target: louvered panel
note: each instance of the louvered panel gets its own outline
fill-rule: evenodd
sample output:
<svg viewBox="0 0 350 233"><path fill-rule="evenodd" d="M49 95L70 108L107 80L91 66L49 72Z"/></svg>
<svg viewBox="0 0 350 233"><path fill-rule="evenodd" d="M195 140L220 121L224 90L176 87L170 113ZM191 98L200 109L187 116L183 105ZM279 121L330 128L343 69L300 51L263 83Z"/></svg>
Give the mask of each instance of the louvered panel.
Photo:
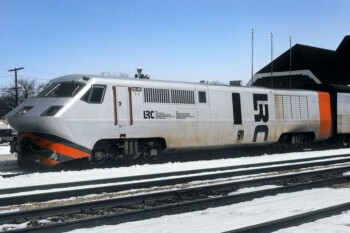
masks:
<svg viewBox="0 0 350 233"><path fill-rule="evenodd" d="M182 104L193 104L195 103L194 98L194 91L184 90L171 90L171 103Z"/></svg>
<svg viewBox="0 0 350 233"><path fill-rule="evenodd" d="M283 119L283 107L282 96L280 95L275 95L274 100L275 98L275 105L276 119Z"/></svg>
<svg viewBox="0 0 350 233"><path fill-rule="evenodd" d="M291 97L292 109L292 119L299 119L301 118L300 101L300 97L298 96L293 96Z"/></svg>
<svg viewBox="0 0 350 233"><path fill-rule="evenodd" d="M291 107L291 97L289 96L284 96L286 95L282 96L283 104L283 113L284 119L290 119L292 118Z"/></svg>
<svg viewBox="0 0 350 233"><path fill-rule="evenodd" d="M301 119L308 119L309 117L308 100L307 96L300 96L300 115Z"/></svg>
<svg viewBox="0 0 350 233"><path fill-rule="evenodd" d="M144 101L147 103L170 103L169 92L169 90L167 89L162 89L148 88L144 88Z"/></svg>

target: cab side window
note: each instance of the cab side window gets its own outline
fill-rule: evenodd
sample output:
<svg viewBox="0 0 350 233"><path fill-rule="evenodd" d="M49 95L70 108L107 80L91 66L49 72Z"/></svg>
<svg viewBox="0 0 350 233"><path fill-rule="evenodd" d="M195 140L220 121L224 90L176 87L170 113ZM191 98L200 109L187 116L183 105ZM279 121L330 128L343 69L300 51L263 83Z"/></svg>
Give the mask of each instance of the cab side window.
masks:
<svg viewBox="0 0 350 233"><path fill-rule="evenodd" d="M99 104L103 102L105 92L106 88L106 86L104 85L93 85L84 95L81 99L82 100L88 103L92 103Z"/></svg>
<svg viewBox="0 0 350 233"><path fill-rule="evenodd" d="M206 99L206 92L204 91L198 91L198 97L199 103L206 103L207 102Z"/></svg>

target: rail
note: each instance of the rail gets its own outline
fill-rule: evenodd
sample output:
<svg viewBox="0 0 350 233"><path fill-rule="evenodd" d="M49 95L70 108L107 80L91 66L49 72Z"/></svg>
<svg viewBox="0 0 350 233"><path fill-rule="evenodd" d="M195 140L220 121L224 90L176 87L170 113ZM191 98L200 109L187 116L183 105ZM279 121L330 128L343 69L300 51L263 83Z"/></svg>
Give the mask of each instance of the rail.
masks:
<svg viewBox="0 0 350 233"><path fill-rule="evenodd" d="M350 202L321 209L300 214L288 217L267 222L242 228L237 229L224 232L225 233L267 233L276 231L282 229L291 227L296 226L307 223L332 216L341 214L344 211L350 210Z"/></svg>
<svg viewBox="0 0 350 233"><path fill-rule="evenodd" d="M201 173L234 170L249 168L268 166L278 165L285 164L292 164L290 165L277 167L252 169L245 171L236 171L234 175L236 176L241 175L248 175L257 173L268 172L273 172L283 170L287 170L305 168L315 166L322 166L335 164L339 163L350 162L349 156L345 155L338 155L336 156L327 156L320 158L311 158L292 160L286 160L282 161L270 162L251 164L230 166L191 170L174 172L161 173L142 175L123 177L111 178L92 180L72 182L50 184L20 187L8 188L4 189L0 189L0 195L13 193L20 192L25 192L37 190L44 190L58 188L65 188L81 186L86 185L95 185L108 183L112 183L134 181L149 179L153 179L164 178L174 176L192 175ZM313 163L299 164L295 163L316 161L318 160L326 160ZM18 173L12 176L26 175L30 173ZM328 160L325 159L338 159L336 160Z"/></svg>
<svg viewBox="0 0 350 233"><path fill-rule="evenodd" d="M267 168L225 172L209 174L189 176L167 179L146 181L134 183L120 184L114 184L77 189L44 193L17 195L18 196L0 197L0 206L12 205L38 201L45 201L62 198L67 198L92 194L99 194L107 192L117 192L132 189L151 188L149 187L159 186L172 185L197 181L210 180L222 178L228 178L236 176L249 175L261 173L284 171L299 168L304 168L312 166L315 166L315 162L311 164L300 164ZM348 166L319 170L311 172L304 172L300 174L322 174L329 170L329 173L350 171L350 165ZM3 194L19 192L24 192L25 187L19 187L21 188L4 189L0 190L0 194ZM104 182L111 183L113 179L114 182L127 180L131 181L130 177L104 179ZM89 181L84 182L73 182L75 186L84 184L86 185ZM39 190L43 187L37 186L33 186L31 187L26 187L33 191L35 187ZM46 187L49 186L52 188L58 188L58 186L43 185ZM154 179L158 175L158 179L160 174L152 174ZM138 176L139 179L147 179L144 177ZM293 174L289 176L298 175L299 174ZM332 162L330 161L322 161L325 162ZM64 183L59 184L64 186Z"/></svg>
<svg viewBox="0 0 350 233"><path fill-rule="evenodd" d="M18 222L29 219L60 215L62 214L83 213L89 217L75 220L32 227L23 229L9 230L6 232L59 232L71 230L79 228L85 228L108 224L115 224L157 217L165 215L182 213L192 211L202 210L208 208L232 204L270 195L292 192L335 184L349 182L349 177L339 177L300 184L296 184L245 193L226 195L218 195L215 197L209 197L216 193L220 194L224 191L229 192L236 188L237 184L234 182L224 184L177 190L121 198L117 198L97 201L57 207L42 209L1 214L0 219L0 224ZM98 210L102 208L115 208L108 211L110 214L99 216ZM199 199L189 200L185 197L194 197ZM265 232L267 231L244 231L236 232ZM287 221L283 220L279 222L279 226ZM264 229L272 224L267 223ZM206 194L205 197L197 194ZM348 203L346 208L350 207ZM134 209L136 204L137 210Z"/></svg>

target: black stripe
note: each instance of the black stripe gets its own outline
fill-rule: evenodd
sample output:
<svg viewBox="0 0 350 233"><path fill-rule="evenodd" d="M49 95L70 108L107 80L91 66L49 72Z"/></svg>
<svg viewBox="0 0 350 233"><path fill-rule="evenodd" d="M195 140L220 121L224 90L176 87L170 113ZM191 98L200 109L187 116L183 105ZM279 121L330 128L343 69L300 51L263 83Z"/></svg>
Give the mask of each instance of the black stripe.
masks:
<svg viewBox="0 0 350 233"><path fill-rule="evenodd" d="M59 153L57 153L57 160L55 161L61 162L59 163L70 161L76 159L65 155L63 155Z"/></svg>
<svg viewBox="0 0 350 233"><path fill-rule="evenodd" d="M234 124L237 125L241 125L242 123L242 118L241 105L240 94L238 93L232 93L232 100L233 110Z"/></svg>
<svg viewBox="0 0 350 233"><path fill-rule="evenodd" d="M74 143L65 139L54 135L46 134L43 133L27 132L41 138L49 140L54 142L59 143L72 148L85 152L89 154L91 153L91 150L87 148L80 145Z"/></svg>

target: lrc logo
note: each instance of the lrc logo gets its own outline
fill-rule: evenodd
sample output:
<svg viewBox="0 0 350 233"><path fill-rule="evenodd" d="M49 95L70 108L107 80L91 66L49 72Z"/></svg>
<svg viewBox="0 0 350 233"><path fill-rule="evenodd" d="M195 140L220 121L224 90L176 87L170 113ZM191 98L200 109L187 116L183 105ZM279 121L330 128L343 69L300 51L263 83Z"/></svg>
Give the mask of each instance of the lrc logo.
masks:
<svg viewBox="0 0 350 233"><path fill-rule="evenodd" d="M155 119L154 113L156 112L153 111L143 111L144 120L145 119Z"/></svg>

